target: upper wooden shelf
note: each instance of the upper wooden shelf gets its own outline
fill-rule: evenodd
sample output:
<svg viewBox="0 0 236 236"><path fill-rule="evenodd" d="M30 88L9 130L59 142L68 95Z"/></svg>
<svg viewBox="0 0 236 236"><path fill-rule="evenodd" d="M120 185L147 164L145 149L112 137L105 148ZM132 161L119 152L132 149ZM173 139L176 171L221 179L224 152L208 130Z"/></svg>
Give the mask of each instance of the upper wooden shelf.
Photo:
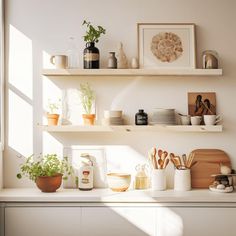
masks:
<svg viewBox="0 0 236 236"><path fill-rule="evenodd" d="M96 125L92 126L78 125L64 125L52 126L42 125L44 126L39 126L41 127L43 131L52 132L156 132L161 131L182 132L202 132L206 133L217 132L222 132L223 128L222 125L218 125L210 126L212 125L202 126L194 126L188 125L190 126L176 125L154 125L142 126L130 125L112 126L108 126Z"/></svg>
<svg viewBox="0 0 236 236"><path fill-rule="evenodd" d="M43 69L42 74L46 76L221 76L223 73L222 69Z"/></svg>

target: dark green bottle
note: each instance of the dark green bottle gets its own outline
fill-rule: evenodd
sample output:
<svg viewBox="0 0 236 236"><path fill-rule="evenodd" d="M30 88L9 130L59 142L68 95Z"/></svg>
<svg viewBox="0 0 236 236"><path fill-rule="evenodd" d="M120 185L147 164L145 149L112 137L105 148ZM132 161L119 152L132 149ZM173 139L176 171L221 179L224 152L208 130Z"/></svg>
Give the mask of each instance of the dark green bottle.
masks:
<svg viewBox="0 0 236 236"><path fill-rule="evenodd" d="M99 49L95 47L95 43L93 42L87 42L86 44L86 48L84 50L84 69L99 69Z"/></svg>

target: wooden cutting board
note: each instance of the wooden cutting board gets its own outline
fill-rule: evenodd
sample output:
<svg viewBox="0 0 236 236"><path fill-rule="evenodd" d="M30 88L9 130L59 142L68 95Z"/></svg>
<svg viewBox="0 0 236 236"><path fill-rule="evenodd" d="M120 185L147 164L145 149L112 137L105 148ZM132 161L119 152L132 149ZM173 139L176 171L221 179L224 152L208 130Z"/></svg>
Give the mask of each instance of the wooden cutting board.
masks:
<svg viewBox="0 0 236 236"><path fill-rule="evenodd" d="M192 151L193 154L194 152L194 160L192 161L197 161L197 162L191 169L191 180L192 188L208 188L211 183L215 180L210 176L213 174L219 174L220 172L220 163L221 163L230 167L231 169L231 162L228 156L224 151L216 149L197 149Z"/></svg>

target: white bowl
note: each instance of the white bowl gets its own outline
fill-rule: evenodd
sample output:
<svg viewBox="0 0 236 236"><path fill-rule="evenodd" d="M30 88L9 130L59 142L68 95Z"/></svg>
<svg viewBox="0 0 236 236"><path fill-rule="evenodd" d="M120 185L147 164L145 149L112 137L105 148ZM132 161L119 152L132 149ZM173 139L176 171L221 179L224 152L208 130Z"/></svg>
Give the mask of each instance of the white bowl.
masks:
<svg viewBox="0 0 236 236"><path fill-rule="evenodd" d="M129 188L131 180L131 176L130 174L116 173L111 173L107 174L107 180L109 188L113 191L120 192L126 191Z"/></svg>
<svg viewBox="0 0 236 236"><path fill-rule="evenodd" d="M118 118L122 117L122 110L104 110L104 118L111 118L120 117Z"/></svg>

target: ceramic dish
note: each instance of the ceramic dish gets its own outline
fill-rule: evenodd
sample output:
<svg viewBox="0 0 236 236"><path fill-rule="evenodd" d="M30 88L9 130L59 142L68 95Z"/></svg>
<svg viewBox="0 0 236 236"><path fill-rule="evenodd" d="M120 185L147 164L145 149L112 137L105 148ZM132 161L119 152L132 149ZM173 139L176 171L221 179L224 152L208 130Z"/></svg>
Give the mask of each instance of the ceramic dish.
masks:
<svg viewBox="0 0 236 236"><path fill-rule="evenodd" d="M130 174L116 173L111 173L107 174L107 180L109 188L113 191L120 192L126 191L129 188L131 180L131 176Z"/></svg>
<svg viewBox="0 0 236 236"><path fill-rule="evenodd" d="M230 189L219 189L215 188L212 184L211 186L210 184L209 189L214 192L225 193L229 193L234 191L232 190L234 190L232 186L230 187L228 188Z"/></svg>

